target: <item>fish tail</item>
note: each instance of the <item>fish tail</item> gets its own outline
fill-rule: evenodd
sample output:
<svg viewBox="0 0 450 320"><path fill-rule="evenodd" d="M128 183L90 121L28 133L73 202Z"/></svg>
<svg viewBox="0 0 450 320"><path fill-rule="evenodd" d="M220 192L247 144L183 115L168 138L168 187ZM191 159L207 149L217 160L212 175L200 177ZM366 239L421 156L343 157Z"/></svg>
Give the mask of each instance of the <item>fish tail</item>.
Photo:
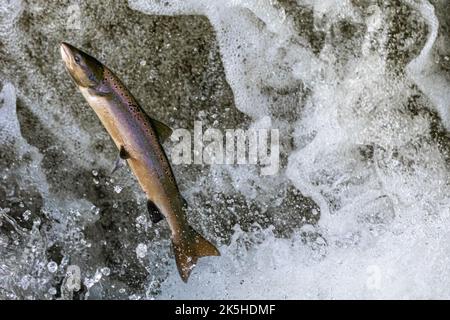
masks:
<svg viewBox="0 0 450 320"><path fill-rule="evenodd" d="M216 247L193 229L189 228L188 234L183 237L183 241L179 241L178 243L172 242L178 270L181 277L184 282L187 282L188 279L192 270L195 266L197 262L198 258L208 256L220 256L220 253Z"/></svg>

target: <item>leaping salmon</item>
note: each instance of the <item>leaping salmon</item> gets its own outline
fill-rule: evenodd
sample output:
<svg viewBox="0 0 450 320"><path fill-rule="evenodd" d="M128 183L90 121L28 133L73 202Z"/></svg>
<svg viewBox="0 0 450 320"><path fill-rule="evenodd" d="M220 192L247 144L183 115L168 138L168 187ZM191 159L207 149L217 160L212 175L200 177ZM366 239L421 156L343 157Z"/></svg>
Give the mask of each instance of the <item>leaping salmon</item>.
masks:
<svg viewBox="0 0 450 320"><path fill-rule="evenodd" d="M183 281L187 282L190 274L198 259L205 256L220 256L218 249L189 226L185 213L186 204L180 193L170 165L161 143L172 134L171 129L164 124L149 117L139 105L131 93L112 71L96 59L82 51L67 43L63 42L60 47L62 58L71 77L86 100L95 112L118 148L120 159L126 160L148 199L148 210L152 221L156 223L165 217L171 230L171 238L177 266L180 275Z"/></svg>

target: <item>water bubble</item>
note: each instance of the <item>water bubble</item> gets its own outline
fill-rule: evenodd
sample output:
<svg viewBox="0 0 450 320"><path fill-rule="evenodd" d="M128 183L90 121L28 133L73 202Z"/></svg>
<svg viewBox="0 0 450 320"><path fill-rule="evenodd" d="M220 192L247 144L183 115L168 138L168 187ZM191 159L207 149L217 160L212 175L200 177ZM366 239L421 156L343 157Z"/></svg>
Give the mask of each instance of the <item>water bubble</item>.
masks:
<svg viewBox="0 0 450 320"><path fill-rule="evenodd" d="M36 218L33 222L33 226L36 227L40 226L41 222L41 219L40 218Z"/></svg>
<svg viewBox="0 0 450 320"><path fill-rule="evenodd" d="M100 281L102 277L102 275L103 275L101 271L97 270L94 276L94 282L96 282L96 283Z"/></svg>
<svg viewBox="0 0 450 320"><path fill-rule="evenodd" d="M27 275L26 275L21 279L19 284L22 289L26 290L30 286L31 280L31 276Z"/></svg>
<svg viewBox="0 0 450 320"><path fill-rule="evenodd" d="M139 215L136 219L137 224L145 226L147 223L147 217L144 215Z"/></svg>
<svg viewBox="0 0 450 320"><path fill-rule="evenodd" d="M57 291L56 288L52 287L48 290L48 293L51 295L56 295Z"/></svg>
<svg viewBox="0 0 450 320"><path fill-rule="evenodd" d="M95 178L93 180L94 184L97 184L95 185L99 184L99 180Z"/></svg>
<svg viewBox="0 0 450 320"><path fill-rule="evenodd" d="M63 287L66 288L71 291L79 291L81 287L81 271L79 267L75 265L71 265L67 267L66 276L63 282Z"/></svg>
<svg viewBox="0 0 450 320"><path fill-rule="evenodd" d="M57 271L58 267L57 263L53 261L51 261L47 264L47 268L50 273L55 273Z"/></svg>
<svg viewBox="0 0 450 320"><path fill-rule="evenodd" d="M118 185L117 185L115 186L114 187L114 191L119 194L123 189L124 188Z"/></svg>
<svg viewBox="0 0 450 320"><path fill-rule="evenodd" d="M95 177L99 176L98 175L98 171L96 170L92 170L92 175Z"/></svg>
<svg viewBox="0 0 450 320"><path fill-rule="evenodd" d="M24 220L27 221L29 220L31 213L31 211L30 210L26 210L22 215Z"/></svg>
<svg viewBox="0 0 450 320"><path fill-rule="evenodd" d="M86 277L84 280L84 284L89 290L95 283L94 279L88 278Z"/></svg>
<svg viewBox="0 0 450 320"><path fill-rule="evenodd" d="M110 268L106 267L105 267L101 269L102 274L105 276L109 276L111 272Z"/></svg>
<svg viewBox="0 0 450 320"><path fill-rule="evenodd" d="M136 251L136 253L139 259L140 258L144 258L147 254L147 249L148 251L147 245L141 243L137 246Z"/></svg>
<svg viewBox="0 0 450 320"><path fill-rule="evenodd" d="M100 208L96 207L97 206L93 206L92 205L91 210L94 215L98 215L100 212Z"/></svg>
<svg viewBox="0 0 450 320"><path fill-rule="evenodd" d="M146 60L141 60L140 63L141 66L145 66L147 64Z"/></svg>

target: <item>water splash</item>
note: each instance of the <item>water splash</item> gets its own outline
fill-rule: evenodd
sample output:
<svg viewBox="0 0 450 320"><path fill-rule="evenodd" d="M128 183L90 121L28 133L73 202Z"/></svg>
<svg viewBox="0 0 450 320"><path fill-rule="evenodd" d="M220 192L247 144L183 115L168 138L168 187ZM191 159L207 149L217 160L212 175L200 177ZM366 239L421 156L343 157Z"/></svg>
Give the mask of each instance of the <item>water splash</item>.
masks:
<svg viewBox="0 0 450 320"><path fill-rule="evenodd" d="M112 164L112 150L103 148L110 142L97 123L87 122L93 116L59 97L69 87L57 78L63 74L62 66L47 63L57 54L57 42L68 36L64 24L66 7L51 8L51 14L41 16L43 10L22 1L9 1L0 7L0 55L19 69L13 73L1 59L2 90L0 94L0 202L0 297L9 299L168 298L448 298L449 215L448 120L449 84L445 72L435 61L437 44L443 42L435 2L421 1L299 1L251 0L216 1L208 0L171 1L129 0L129 7L151 15L205 15L214 29L227 80L233 90L235 106L251 119L250 128L268 125L281 130L283 167L278 177L264 177L245 167L206 167L199 170L177 170L187 202L201 204L201 208L191 208L190 217L208 238L220 241L221 258L203 258L186 286L180 281L170 250L169 232L163 223L154 227L145 215L143 195L125 170L112 179L105 173ZM74 37L89 48L94 45L89 38L103 28L94 21L96 5L81 7L83 30ZM165 69L152 69L152 57L138 57L135 70L127 53L118 65L158 82ZM208 105L201 110L201 118L214 117L213 108L228 116L233 108L228 105L222 110ZM214 80L209 75L223 72L215 65L205 72L202 86ZM116 17L115 7L100 10L112 20ZM174 33L161 38L165 49ZM183 110L197 107L177 105L180 118ZM134 39L143 51L141 33ZM213 60L215 47L211 45L208 59ZM120 8L127 15L139 13ZM230 235L227 227L236 223ZM311 197L316 205L300 195ZM43 61L42 52L50 52ZM107 44L117 50L117 43Z"/></svg>
<svg viewBox="0 0 450 320"><path fill-rule="evenodd" d="M432 128L437 118L430 110L438 110L444 125L448 126L448 100L449 84L439 70L432 66L431 52L438 33L436 16L430 3L405 1L400 7L411 16L405 22L416 21L419 34L400 35L400 40L392 44L396 26L391 15L393 8L388 5L358 5L349 1L297 1L297 5L290 6L282 1L234 1L225 3L217 1L173 1L163 4L156 1L129 0L130 7L151 14L197 14L206 15L216 31L227 77L235 94L237 107L255 120L263 116L271 116L275 124L287 124L295 146L289 155L285 178L292 182L304 195L310 196L320 206L320 221L313 231L325 239L327 253L319 260L311 259L313 249L298 237L287 240L278 239L271 234L263 234L264 241L249 248L241 256L232 251L233 244L222 248L224 258L203 267L187 287L180 287L174 275L163 286L162 297L195 298L258 298L401 298L447 297L448 293L441 284L450 274L440 268L446 264L449 247L443 244L448 235L443 226L448 224L449 167L446 147L435 140ZM309 27L296 24L295 17L299 12L312 16L313 28L310 35L301 32ZM419 54L402 67L402 52ZM422 50L411 44L422 35L426 38ZM310 41L314 34L324 38L320 45ZM285 109L293 110L287 116L282 113ZM236 237L243 236L242 231L236 230ZM289 282L284 281L286 273L290 275ZM232 269L237 262L241 268Z"/></svg>

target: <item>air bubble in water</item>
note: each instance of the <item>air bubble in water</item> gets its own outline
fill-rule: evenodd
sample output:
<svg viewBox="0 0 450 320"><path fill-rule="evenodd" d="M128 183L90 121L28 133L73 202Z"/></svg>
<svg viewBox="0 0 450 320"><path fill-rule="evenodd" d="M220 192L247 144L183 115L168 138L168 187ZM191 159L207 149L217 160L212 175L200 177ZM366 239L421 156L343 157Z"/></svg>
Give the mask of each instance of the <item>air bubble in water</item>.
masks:
<svg viewBox="0 0 450 320"><path fill-rule="evenodd" d="M31 276L27 275L26 275L20 280L20 284L19 282L21 288L25 290L28 289L29 286L31 282Z"/></svg>
<svg viewBox="0 0 450 320"><path fill-rule="evenodd" d="M123 189L124 188L118 185L117 185L115 186L114 187L114 191L119 194Z"/></svg>
<svg viewBox="0 0 450 320"><path fill-rule="evenodd" d="M31 211L30 210L26 210L22 215L24 220L27 221L28 221L31 215Z"/></svg>
<svg viewBox="0 0 450 320"><path fill-rule="evenodd" d="M102 273L101 270L97 270L94 276L94 282L96 282L96 283L100 281L102 277Z"/></svg>
<svg viewBox="0 0 450 320"><path fill-rule="evenodd" d="M55 273L57 271L58 267L57 263L53 261L52 261L47 264L47 268L50 273Z"/></svg>
<svg viewBox="0 0 450 320"><path fill-rule="evenodd" d="M139 215L136 219L137 224L145 226L147 223L147 219L145 215Z"/></svg>
<svg viewBox="0 0 450 320"><path fill-rule="evenodd" d="M96 215L98 215L100 212L100 208L96 207L97 206L92 206L91 208L91 212Z"/></svg>
<svg viewBox="0 0 450 320"><path fill-rule="evenodd" d="M144 258L147 254L147 250L148 250L146 245L142 243L141 243L137 246L136 251L136 253L139 259L140 258Z"/></svg>
<svg viewBox="0 0 450 320"><path fill-rule="evenodd" d="M110 268L106 267L105 267L101 269L102 274L105 276L109 276L111 272Z"/></svg>
<svg viewBox="0 0 450 320"><path fill-rule="evenodd" d="M94 279L89 278L85 278L84 280L84 284L89 290L95 283Z"/></svg>

